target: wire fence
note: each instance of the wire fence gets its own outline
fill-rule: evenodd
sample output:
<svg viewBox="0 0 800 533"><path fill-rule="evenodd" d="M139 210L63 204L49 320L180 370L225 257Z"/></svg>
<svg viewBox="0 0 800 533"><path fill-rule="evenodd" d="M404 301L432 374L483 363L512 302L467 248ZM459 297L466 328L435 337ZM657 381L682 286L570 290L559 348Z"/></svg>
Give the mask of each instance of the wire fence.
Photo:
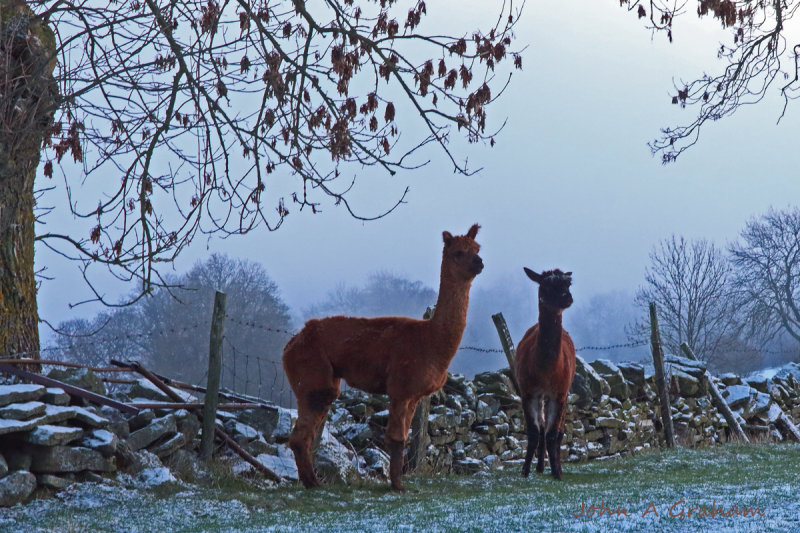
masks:
<svg viewBox="0 0 800 533"><path fill-rule="evenodd" d="M262 350L246 339L242 331L253 331L263 335L261 339L270 338L274 346L282 346L299 331L273 326L253 320L246 320L227 314L226 319L226 332L223 342L222 371L221 382L223 389L236 394L251 396L286 407L296 407L296 401L282 366L280 349ZM168 377L204 386L207 378L207 363L199 368L186 369L186 375L172 375L164 370L164 361L169 357L168 353L148 353L140 347L155 345L158 339L165 350L177 343L192 342L194 346L202 346L210 328L209 324L193 323L182 327L155 329L144 332L132 332L114 336L114 346L134 346L133 353L106 353L103 361L113 358L120 359L136 359L145 355L147 359L140 361ZM98 353L112 349L109 339L75 336L70 341L57 346L43 348L34 352L21 352L0 356L5 359L16 359L35 356L39 358L67 362L80 362L87 352ZM576 348L577 352L593 352L637 348L649 345L649 340L634 341L602 345L587 345ZM463 345L457 350L484 353L503 353L502 348L486 346ZM207 362L208 353L197 347L194 361ZM229 326L239 326L238 331L229 332ZM106 380L113 383L126 380L112 379ZM347 390L347 385L343 382L343 390ZM187 380L189 374L193 375L193 379ZM183 373L179 367L176 374ZM97 370L112 370L94 367Z"/></svg>

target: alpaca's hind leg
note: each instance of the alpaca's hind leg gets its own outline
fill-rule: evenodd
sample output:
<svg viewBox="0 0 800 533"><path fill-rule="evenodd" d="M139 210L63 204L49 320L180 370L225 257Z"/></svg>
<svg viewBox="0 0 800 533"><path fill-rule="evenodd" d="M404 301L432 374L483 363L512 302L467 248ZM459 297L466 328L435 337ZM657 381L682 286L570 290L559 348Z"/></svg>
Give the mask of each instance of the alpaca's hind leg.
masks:
<svg viewBox="0 0 800 533"><path fill-rule="evenodd" d="M560 447L563 437L561 426L562 413L564 409L564 402L554 399L549 403L553 406L548 410L546 424L547 431L545 436L547 451L549 457L552 476L556 479L561 479L562 475Z"/></svg>
<svg viewBox="0 0 800 533"><path fill-rule="evenodd" d="M338 387L332 387L327 389L320 389L308 392L302 398L298 398L298 418L294 428L290 434L289 445L294 454L300 480L307 489L318 486L319 482L314 471L311 449L312 442L318 430L325 418L330 404L338 395Z"/></svg>
<svg viewBox="0 0 800 533"><path fill-rule="evenodd" d="M538 422L535 415L532 398L526 398L522 401L528 441L526 455L522 471L523 477L528 477L533 456L538 446L540 430L539 432Z"/></svg>
<svg viewBox="0 0 800 533"><path fill-rule="evenodd" d="M536 472L540 474L544 472L545 449L545 438L546 432L543 426L538 433L537 452L537 459Z"/></svg>
<svg viewBox="0 0 800 533"><path fill-rule="evenodd" d="M418 401L406 400L398 400L390 398L390 402L389 417L386 430L386 442L390 455L390 477L391 485L394 490L401 491L405 490L401 481L404 462L404 448L413 415Z"/></svg>
<svg viewBox="0 0 800 533"><path fill-rule="evenodd" d="M542 474L544 471L545 449L546 421L544 410L550 407L551 402L544 396L540 396L539 407L537 411L539 428L537 447L537 461L536 472Z"/></svg>
<svg viewBox="0 0 800 533"><path fill-rule="evenodd" d="M289 437L289 445L294 454L300 480L307 489L320 485L313 467L312 443L327 414L328 409L333 400L338 396L340 380L332 377L332 372L325 372L323 368L316 376L307 374L301 386L294 387L298 404L298 419Z"/></svg>

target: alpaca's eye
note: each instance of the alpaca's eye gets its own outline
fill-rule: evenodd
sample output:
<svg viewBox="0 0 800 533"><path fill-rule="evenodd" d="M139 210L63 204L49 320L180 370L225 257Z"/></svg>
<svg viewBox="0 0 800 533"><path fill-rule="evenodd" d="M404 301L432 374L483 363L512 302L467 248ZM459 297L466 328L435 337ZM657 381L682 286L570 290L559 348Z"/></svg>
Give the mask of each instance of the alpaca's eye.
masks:
<svg viewBox="0 0 800 533"><path fill-rule="evenodd" d="M465 252L461 251L457 251L456 253L455 251L455 256L460 258L464 256Z"/></svg>

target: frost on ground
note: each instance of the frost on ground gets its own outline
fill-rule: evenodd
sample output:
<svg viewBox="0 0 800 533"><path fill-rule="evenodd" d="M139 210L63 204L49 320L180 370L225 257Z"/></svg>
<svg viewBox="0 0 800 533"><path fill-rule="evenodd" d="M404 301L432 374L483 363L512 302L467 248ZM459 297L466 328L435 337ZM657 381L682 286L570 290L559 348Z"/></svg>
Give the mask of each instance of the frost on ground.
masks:
<svg viewBox="0 0 800 533"><path fill-rule="evenodd" d="M688 531L757 532L800 531L800 502L797 479L800 474L800 445L730 445L698 450L655 451L631 458L573 465L565 470L563 483L546 476L519 477L517 465L479 476L408 477L407 494L390 493L384 484L366 483L355 486L331 485L307 492L295 485L267 489L241 483L230 486L196 487L163 479L151 471L156 487L146 481L78 484L54 497L0 511L0 531L19 531L19 524L25 524L25 531L48 532L99 531L123 532L176 531L244 531L251 532L320 531L545 531L593 532L598 531L642 532L659 530L672 533ZM701 516L716 508L717 517ZM746 507L749 516L740 515Z"/></svg>

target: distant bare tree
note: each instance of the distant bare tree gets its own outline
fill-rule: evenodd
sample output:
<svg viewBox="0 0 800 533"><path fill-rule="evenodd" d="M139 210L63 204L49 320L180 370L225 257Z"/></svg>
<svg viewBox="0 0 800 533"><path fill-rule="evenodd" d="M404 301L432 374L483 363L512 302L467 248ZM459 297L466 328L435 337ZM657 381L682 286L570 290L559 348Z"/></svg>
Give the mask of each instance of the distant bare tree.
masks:
<svg viewBox="0 0 800 533"><path fill-rule="evenodd" d="M650 264L645 273L646 285L638 290L635 300L645 310L650 302L656 302L662 339L666 348L673 353L680 354L679 344L686 342L700 358L711 361L725 349L725 342L736 330L736 307L730 285L731 267L723 253L712 243L706 240L687 242L684 238L673 236L662 241L650 254Z"/></svg>
<svg viewBox="0 0 800 533"><path fill-rule="evenodd" d="M764 99L772 88L783 98L783 107L778 114L779 120L784 116L789 102L800 97L800 43L792 23L800 8L800 0L699 0L695 2L680 0L620 0L620 4L647 22L647 27L655 33L663 33L672 42L676 23L696 6L696 16L715 20L730 32L730 42L719 45L717 56L724 64L717 74L704 74L696 79L675 84L671 103L696 110L696 118L688 124L661 129L661 135L650 144L651 152L660 154L664 163L672 162L685 150L697 142L701 129L705 124L731 115L742 106L759 102Z"/></svg>
<svg viewBox="0 0 800 533"><path fill-rule="evenodd" d="M768 341L781 332L788 333L795 341L800 341L800 209L795 207L780 211L771 209L762 216L751 219L740 234L740 240L729 246L735 271L736 284L744 301L750 334Z"/></svg>
<svg viewBox="0 0 800 533"><path fill-rule="evenodd" d="M427 307L436 303L437 292L420 281L413 281L400 275L387 271L379 271L369 275L367 282L362 287L340 285L328 293L324 300L310 307L304 314L309 317L319 317L340 314L372 317L376 316L397 315L421 318Z"/></svg>
<svg viewBox="0 0 800 533"><path fill-rule="evenodd" d="M168 281L182 288L170 290L160 288L129 306L102 313L90 320L73 320L59 324L59 330L68 334L57 337L57 347L64 358L94 365L106 366L110 357L139 360L154 370L170 377L204 385L208 364L209 334L215 289L225 292L227 296L222 385L243 392L257 394L282 374L280 355L292 332L292 324L288 307L281 298L277 286L259 264L213 253L207 260L198 263L187 273Z"/></svg>

